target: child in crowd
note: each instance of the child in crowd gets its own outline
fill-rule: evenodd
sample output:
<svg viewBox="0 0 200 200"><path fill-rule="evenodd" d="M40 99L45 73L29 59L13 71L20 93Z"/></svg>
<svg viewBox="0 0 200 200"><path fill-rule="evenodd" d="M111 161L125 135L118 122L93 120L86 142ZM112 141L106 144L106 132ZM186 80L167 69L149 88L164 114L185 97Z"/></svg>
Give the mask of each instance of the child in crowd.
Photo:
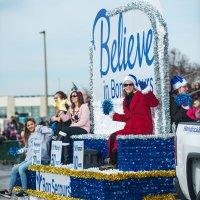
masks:
<svg viewBox="0 0 200 200"><path fill-rule="evenodd" d="M192 119L195 120L200 120L200 99L198 99L194 101L193 105L194 106L187 111L187 116Z"/></svg>
<svg viewBox="0 0 200 200"><path fill-rule="evenodd" d="M35 120L31 118L29 118L25 123L25 129L24 134L25 142L25 146L24 148L19 150L18 153L26 153L26 156L25 161L19 164L14 166L12 169L9 185L8 190L6 190L0 191L0 195L9 198L11 198L12 194L12 191L15 185L17 177L18 172L19 173L21 181L22 186L22 190L15 195L19 197L27 196L27 194L25 191L27 188L27 182L26 171L28 167L28 166L32 164L32 161L34 146L33 147L34 141L38 140L41 141L42 150L41 151L41 156L42 164L48 164L50 158L49 154L50 142L52 135L52 131L49 127L38 125L37 127Z"/></svg>
<svg viewBox="0 0 200 200"><path fill-rule="evenodd" d="M63 128L68 127L69 127L71 123L69 112L70 102L68 100L67 96L64 92L60 91L59 91L55 93L54 98L54 105L56 112L56 114L55 115L51 117L51 121L50 126L53 130L54 131L54 135L57 136L60 130L61 131Z"/></svg>

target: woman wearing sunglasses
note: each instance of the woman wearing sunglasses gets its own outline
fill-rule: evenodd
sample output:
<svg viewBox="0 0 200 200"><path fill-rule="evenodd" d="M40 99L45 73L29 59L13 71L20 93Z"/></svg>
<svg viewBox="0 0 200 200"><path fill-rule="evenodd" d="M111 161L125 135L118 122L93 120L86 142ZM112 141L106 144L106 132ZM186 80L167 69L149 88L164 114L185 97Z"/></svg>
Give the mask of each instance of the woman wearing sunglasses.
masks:
<svg viewBox="0 0 200 200"><path fill-rule="evenodd" d="M134 134L136 135L140 134L145 135L152 134L153 132L153 125L151 111L150 107L156 107L159 103L158 99L155 96L152 91L151 91L147 88L142 92L138 89L136 81L134 76L133 75L130 75L126 76L123 82L124 89L124 93L123 108L124 114L113 113L111 117L115 121L125 122L125 124L124 129L118 131L111 134L109 138L108 144L109 148L108 157L109 155L108 162L110 164L101 167L101 169L103 169L114 168L117 162L117 142L116 137L119 135L129 135Z"/></svg>
<svg viewBox="0 0 200 200"><path fill-rule="evenodd" d="M70 162L70 137L73 135L79 135L86 134L90 132L90 113L89 109L88 104L84 103L83 94L79 91L73 91L70 96L71 106L69 110L70 112L71 123L70 127L64 127L60 133L59 131L59 136L61 141L66 145L65 150L66 148L65 155L65 164L69 164Z"/></svg>

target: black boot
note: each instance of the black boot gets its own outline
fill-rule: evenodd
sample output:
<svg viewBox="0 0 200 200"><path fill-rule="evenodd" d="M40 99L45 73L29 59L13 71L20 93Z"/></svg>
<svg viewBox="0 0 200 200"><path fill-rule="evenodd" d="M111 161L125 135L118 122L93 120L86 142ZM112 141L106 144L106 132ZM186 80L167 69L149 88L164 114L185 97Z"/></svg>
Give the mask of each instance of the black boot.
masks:
<svg viewBox="0 0 200 200"><path fill-rule="evenodd" d="M66 165L69 164L70 164L70 144L68 143L62 143L62 155L61 160L62 164Z"/></svg>
<svg viewBox="0 0 200 200"><path fill-rule="evenodd" d="M60 131L57 136L56 141L63 141L64 139L67 135L65 132Z"/></svg>
<svg viewBox="0 0 200 200"><path fill-rule="evenodd" d="M118 155L117 157L117 151L112 151L110 155L110 157L109 164L116 165L117 163L117 159Z"/></svg>
<svg viewBox="0 0 200 200"><path fill-rule="evenodd" d="M110 154L110 158L107 159L107 164L99 167L99 170L103 170L116 169L117 167L117 151L112 151Z"/></svg>

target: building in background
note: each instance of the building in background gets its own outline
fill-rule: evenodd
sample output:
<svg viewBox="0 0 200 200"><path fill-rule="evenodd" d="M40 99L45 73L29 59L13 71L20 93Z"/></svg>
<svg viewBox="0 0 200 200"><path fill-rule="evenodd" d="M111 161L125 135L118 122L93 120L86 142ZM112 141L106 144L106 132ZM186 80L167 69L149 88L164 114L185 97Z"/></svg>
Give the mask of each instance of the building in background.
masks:
<svg viewBox="0 0 200 200"><path fill-rule="evenodd" d="M20 116L26 116L36 118L34 119L38 120L43 117L47 117L45 115L45 97L43 96L0 96L0 118L9 118L17 114ZM48 99L48 116L51 116L54 112L53 101L54 103L53 96L49 96Z"/></svg>

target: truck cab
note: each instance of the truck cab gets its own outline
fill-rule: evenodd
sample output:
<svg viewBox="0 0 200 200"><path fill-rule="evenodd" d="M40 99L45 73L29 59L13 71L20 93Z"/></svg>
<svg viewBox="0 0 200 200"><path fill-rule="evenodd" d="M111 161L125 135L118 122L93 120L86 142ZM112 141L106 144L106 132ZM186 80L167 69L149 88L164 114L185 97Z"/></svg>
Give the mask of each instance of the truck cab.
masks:
<svg viewBox="0 0 200 200"><path fill-rule="evenodd" d="M200 123L198 122L193 123L189 122L183 122L178 125L176 132L175 140L176 150L175 148L176 167L176 174L175 185L177 192L178 195L181 200L200 200Z"/></svg>

